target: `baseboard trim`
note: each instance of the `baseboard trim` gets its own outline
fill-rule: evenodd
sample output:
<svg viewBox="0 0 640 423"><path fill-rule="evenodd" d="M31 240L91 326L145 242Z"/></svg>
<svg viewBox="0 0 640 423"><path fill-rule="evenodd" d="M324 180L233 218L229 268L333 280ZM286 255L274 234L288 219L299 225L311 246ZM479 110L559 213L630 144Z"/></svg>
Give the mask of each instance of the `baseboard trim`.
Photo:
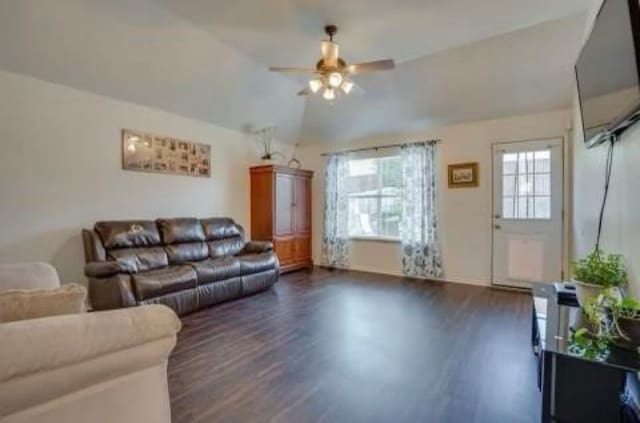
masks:
<svg viewBox="0 0 640 423"><path fill-rule="evenodd" d="M425 278L425 280L431 280L440 282L451 283L475 286L490 287L491 285L490 280L486 280L463 278L448 277L444 278ZM407 277L402 272L396 271L391 271L383 269L378 269L366 266L361 266L357 265L355 266L351 266L347 268L340 268L340 270L348 270L387 275L399 277Z"/></svg>

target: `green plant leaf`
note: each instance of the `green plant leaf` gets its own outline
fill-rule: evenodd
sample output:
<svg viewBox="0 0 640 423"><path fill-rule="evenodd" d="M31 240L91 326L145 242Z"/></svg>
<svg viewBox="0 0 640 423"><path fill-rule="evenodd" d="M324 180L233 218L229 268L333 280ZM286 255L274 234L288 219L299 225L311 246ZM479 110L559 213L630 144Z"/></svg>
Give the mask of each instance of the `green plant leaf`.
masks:
<svg viewBox="0 0 640 423"><path fill-rule="evenodd" d="M621 255L610 254L606 254L598 250L595 250L584 258L573 263L573 273L576 280L583 282L608 287L614 286L618 287L627 285L627 273Z"/></svg>

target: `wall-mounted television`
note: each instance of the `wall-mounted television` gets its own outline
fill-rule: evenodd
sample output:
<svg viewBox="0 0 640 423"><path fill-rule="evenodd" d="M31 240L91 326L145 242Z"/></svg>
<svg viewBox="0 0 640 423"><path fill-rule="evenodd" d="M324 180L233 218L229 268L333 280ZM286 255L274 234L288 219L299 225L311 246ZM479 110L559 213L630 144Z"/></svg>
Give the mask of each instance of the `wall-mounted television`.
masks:
<svg viewBox="0 0 640 423"><path fill-rule="evenodd" d="M640 119L640 0L604 0L591 32L581 52L575 67L584 133L584 142L589 147L600 144L619 134Z"/></svg>

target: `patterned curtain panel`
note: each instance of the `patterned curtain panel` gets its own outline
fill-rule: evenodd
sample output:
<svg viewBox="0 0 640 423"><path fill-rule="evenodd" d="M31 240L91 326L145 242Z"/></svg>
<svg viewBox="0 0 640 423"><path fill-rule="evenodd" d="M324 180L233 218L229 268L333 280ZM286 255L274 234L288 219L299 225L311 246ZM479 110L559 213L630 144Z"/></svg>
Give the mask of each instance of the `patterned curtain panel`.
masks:
<svg viewBox="0 0 640 423"><path fill-rule="evenodd" d="M337 153L328 156L325 171L325 198L322 247L322 261L325 266L344 268L348 267L348 193L347 189L348 165L348 153Z"/></svg>
<svg viewBox="0 0 640 423"><path fill-rule="evenodd" d="M403 273L413 277L436 278L442 277L443 273L437 228L438 224L437 213L435 157L437 146L435 142L425 142L404 145L401 149L402 175L402 220L401 225L402 257Z"/></svg>

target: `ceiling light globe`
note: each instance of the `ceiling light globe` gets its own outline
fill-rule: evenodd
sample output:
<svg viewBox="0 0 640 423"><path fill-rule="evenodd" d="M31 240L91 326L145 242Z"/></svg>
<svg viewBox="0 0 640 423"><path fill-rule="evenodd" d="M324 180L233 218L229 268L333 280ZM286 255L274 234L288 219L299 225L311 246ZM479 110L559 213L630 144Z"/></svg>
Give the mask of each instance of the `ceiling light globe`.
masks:
<svg viewBox="0 0 640 423"><path fill-rule="evenodd" d="M326 88L328 89L325 89L323 96L325 100L330 101L335 99L335 94L334 89L330 88Z"/></svg>
<svg viewBox="0 0 640 423"><path fill-rule="evenodd" d="M314 79L309 81L309 86L310 90L314 93L317 93L323 86L323 82L319 79Z"/></svg>
<svg viewBox="0 0 640 423"><path fill-rule="evenodd" d="M339 88L342 83L344 78L343 77L341 73L337 72L334 72L329 75L328 80L329 85L333 88Z"/></svg>
<svg viewBox="0 0 640 423"><path fill-rule="evenodd" d="M349 94L351 91L354 85L353 81L345 80L344 81L341 86L341 88L345 94Z"/></svg>

